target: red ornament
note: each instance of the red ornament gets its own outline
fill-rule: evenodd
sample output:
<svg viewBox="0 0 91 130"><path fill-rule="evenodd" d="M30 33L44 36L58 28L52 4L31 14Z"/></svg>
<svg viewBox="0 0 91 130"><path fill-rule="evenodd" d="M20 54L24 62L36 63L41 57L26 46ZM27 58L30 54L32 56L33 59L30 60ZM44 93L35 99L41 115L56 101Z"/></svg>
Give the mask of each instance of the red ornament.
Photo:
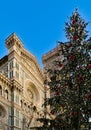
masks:
<svg viewBox="0 0 91 130"><path fill-rule="evenodd" d="M91 100L91 92L87 95L87 99L90 100Z"/></svg>
<svg viewBox="0 0 91 130"><path fill-rule="evenodd" d="M91 69L91 64L90 65L89 63L88 68Z"/></svg>
<svg viewBox="0 0 91 130"><path fill-rule="evenodd" d="M78 114L76 113L78 112L74 111L70 114L74 116Z"/></svg>
<svg viewBox="0 0 91 130"><path fill-rule="evenodd" d="M53 115L54 115L54 111L49 112Z"/></svg>
<svg viewBox="0 0 91 130"><path fill-rule="evenodd" d="M64 109L64 104L62 104L61 105Z"/></svg>
<svg viewBox="0 0 91 130"><path fill-rule="evenodd" d="M65 83L64 85L65 87L68 86L68 83Z"/></svg>
<svg viewBox="0 0 91 130"><path fill-rule="evenodd" d="M74 20L73 19L72 24L75 24L77 22Z"/></svg>
<svg viewBox="0 0 91 130"><path fill-rule="evenodd" d="M74 60L75 56L74 55L70 55L70 59L73 60Z"/></svg>
<svg viewBox="0 0 91 130"><path fill-rule="evenodd" d="M80 81L81 81L85 78L83 76L79 76L78 79Z"/></svg>
<svg viewBox="0 0 91 130"><path fill-rule="evenodd" d="M65 124L66 123L62 122L62 126L65 126Z"/></svg>
<svg viewBox="0 0 91 130"><path fill-rule="evenodd" d="M74 34L73 39L75 42L78 38L78 36L76 35L75 36Z"/></svg>
<svg viewBox="0 0 91 130"><path fill-rule="evenodd" d="M60 92L56 92L55 95L60 95Z"/></svg>
<svg viewBox="0 0 91 130"><path fill-rule="evenodd" d="M63 66L60 62L59 67L61 68Z"/></svg>
<svg viewBox="0 0 91 130"><path fill-rule="evenodd" d="M69 47L72 47L72 43L71 44L70 42Z"/></svg>

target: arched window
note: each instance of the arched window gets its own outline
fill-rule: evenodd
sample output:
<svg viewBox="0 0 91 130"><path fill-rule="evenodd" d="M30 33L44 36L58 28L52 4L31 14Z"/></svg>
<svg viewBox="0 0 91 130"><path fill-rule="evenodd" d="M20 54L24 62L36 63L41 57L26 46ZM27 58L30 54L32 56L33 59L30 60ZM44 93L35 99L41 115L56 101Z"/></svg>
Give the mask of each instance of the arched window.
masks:
<svg viewBox="0 0 91 130"><path fill-rule="evenodd" d="M24 101L20 100L21 106L22 109L23 107L23 102Z"/></svg>
<svg viewBox="0 0 91 130"><path fill-rule="evenodd" d="M6 116L6 112L3 106L0 104L0 118L4 118Z"/></svg>
<svg viewBox="0 0 91 130"><path fill-rule="evenodd" d="M27 110L30 114L30 108L31 110L30 105L26 106L29 108Z"/></svg>
<svg viewBox="0 0 91 130"><path fill-rule="evenodd" d="M24 110L26 110L27 105L28 104L24 103Z"/></svg>
<svg viewBox="0 0 91 130"><path fill-rule="evenodd" d="M8 90L5 90L5 98L8 99Z"/></svg>
<svg viewBox="0 0 91 130"><path fill-rule="evenodd" d="M2 95L2 86L0 84L0 95Z"/></svg>

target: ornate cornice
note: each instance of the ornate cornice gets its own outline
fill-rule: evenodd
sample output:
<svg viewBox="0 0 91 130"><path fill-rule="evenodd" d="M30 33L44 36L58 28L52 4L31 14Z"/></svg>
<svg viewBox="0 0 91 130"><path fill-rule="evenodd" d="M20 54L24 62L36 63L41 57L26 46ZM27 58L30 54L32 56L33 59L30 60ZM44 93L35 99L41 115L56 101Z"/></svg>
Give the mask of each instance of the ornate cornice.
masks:
<svg viewBox="0 0 91 130"><path fill-rule="evenodd" d="M18 81L14 78L11 80L1 73L0 74L0 80L5 83L5 84L11 88L12 88L12 87L17 89L21 91L22 91L22 87L20 83L18 82L20 81Z"/></svg>
<svg viewBox="0 0 91 130"><path fill-rule="evenodd" d="M15 33L12 33L5 41L6 45L8 49L13 45L15 44L20 48L24 47L23 46L22 42L21 41Z"/></svg>
<svg viewBox="0 0 91 130"><path fill-rule="evenodd" d="M20 81L17 81L14 77L11 81L12 88L14 88L15 90L15 88L21 91L23 90L22 85L18 82Z"/></svg>
<svg viewBox="0 0 91 130"><path fill-rule="evenodd" d="M10 79L5 76L4 74L0 73L0 80L6 84L11 87L11 83Z"/></svg>

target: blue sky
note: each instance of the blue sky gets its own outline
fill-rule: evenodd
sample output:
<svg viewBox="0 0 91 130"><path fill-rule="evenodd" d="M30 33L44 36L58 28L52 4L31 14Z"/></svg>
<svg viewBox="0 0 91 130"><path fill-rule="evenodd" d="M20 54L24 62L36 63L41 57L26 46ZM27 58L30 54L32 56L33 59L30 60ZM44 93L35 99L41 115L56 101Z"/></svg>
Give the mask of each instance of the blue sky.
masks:
<svg viewBox="0 0 91 130"><path fill-rule="evenodd" d="M42 66L42 61L41 59L42 55L49 51L55 47L56 47L56 41L59 40L64 42L66 39L64 30L65 26L65 22L68 21L68 18L72 13L75 9L75 7L78 7L78 10L80 14L86 22L90 22L89 23L87 30L89 31L89 36L91 36L91 30L90 32L91 24L91 1L89 0L3 0L1 1L0 2L0 58L7 54L7 50L5 46L5 39L13 32L15 32L22 41L24 45L25 48L33 54L35 55L40 65Z"/></svg>

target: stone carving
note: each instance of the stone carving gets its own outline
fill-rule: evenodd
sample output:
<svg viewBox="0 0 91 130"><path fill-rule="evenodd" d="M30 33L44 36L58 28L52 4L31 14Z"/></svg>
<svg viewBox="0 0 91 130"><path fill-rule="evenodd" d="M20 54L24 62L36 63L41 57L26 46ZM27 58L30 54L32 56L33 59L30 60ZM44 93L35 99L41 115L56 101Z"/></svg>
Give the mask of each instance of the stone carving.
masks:
<svg viewBox="0 0 91 130"><path fill-rule="evenodd" d="M28 92L30 99L33 99L33 94L29 88L28 91Z"/></svg>
<svg viewBox="0 0 91 130"><path fill-rule="evenodd" d="M27 129L30 127L31 122L33 118L32 116L30 119L28 119L25 117L23 118L24 128Z"/></svg>

